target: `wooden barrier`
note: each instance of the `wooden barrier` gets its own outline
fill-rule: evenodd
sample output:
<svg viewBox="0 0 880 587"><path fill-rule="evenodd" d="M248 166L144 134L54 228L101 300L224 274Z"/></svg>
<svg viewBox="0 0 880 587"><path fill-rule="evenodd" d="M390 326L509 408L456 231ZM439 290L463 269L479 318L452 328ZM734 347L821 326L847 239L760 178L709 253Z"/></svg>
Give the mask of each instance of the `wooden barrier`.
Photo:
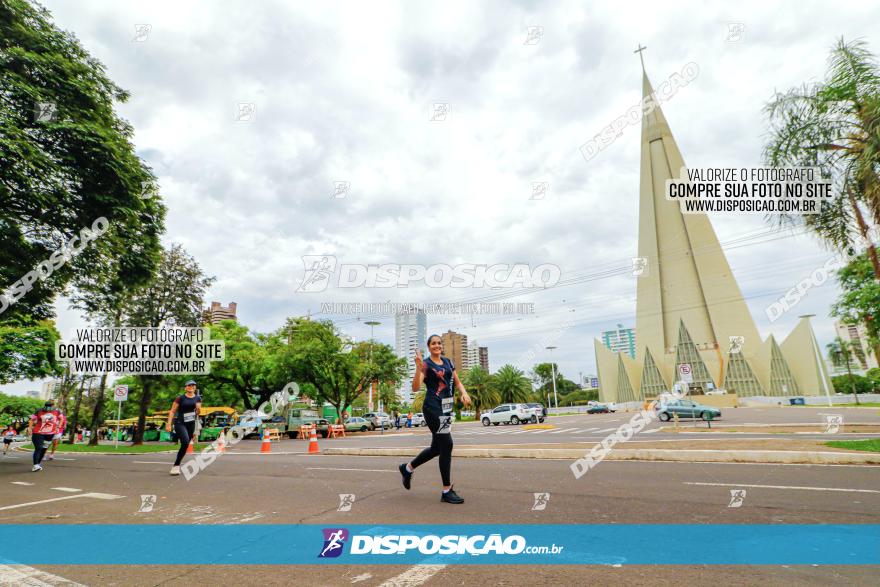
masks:
<svg viewBox="0 0 880 587"><path fill-rule="evenodd" d="M300 439L308 441L312 430L313 426L309 425L301 425L300 428L299 437Z"/></svg>
<svg viewBox="0 0 880 587"><path fill-rule="evenodd" d="M340 437L345 437L345 429L344 425L334 424L329 426L329 437L333 438Z"/></svg>
<svg viewBox="0 0 880 587"><path fill-rule="evenodd" d="M276 428L271 429L267 429L267 435L270 441L280 441L281 439L280 431Z"/></svg>

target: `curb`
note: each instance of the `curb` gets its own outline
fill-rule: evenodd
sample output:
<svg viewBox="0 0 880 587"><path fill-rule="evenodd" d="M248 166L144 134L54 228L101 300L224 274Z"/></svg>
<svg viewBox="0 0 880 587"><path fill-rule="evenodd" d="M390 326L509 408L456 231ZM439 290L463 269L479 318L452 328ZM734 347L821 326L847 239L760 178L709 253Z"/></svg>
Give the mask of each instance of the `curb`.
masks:
<svg viewBox="0 0 880 587"><path fill-rule="evenodd" d="M746 463L813 464L880 464L880 453L851 453L829 452L739 450L729 451L705 449L678 450L664 449L614 449L603 460L637 460L648 461ZM473 458L522 458L545 459L580 459L589 453L589 449L559 449L475 448L456 448L454 453L456 457ZM329 448L323 451L323 455L392 456L416 456L422 448Z"/></svg>

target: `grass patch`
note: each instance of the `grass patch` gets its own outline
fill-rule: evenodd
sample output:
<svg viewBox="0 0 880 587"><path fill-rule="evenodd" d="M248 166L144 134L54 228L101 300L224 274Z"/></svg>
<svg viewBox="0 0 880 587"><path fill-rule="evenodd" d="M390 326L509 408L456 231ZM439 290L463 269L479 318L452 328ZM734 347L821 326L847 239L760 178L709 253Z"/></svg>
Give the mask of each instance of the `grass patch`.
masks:
<svg viewBox="0 0 880 587"><path fill-rule="evenodd" d="M850 440L825 442L826 446L838 448L871 452L880 452L880 439L869 439L865 440Z"/></svg>
<svg viewBox="0 0 880 587"><path fill-rule="evenodd" d="M57 453L103 453L112 454L117 452L122 453L152 453L178 450L179 445L170 443L154 444L148 444L132 446L128 443L123 443L121 441L116 450L113 445L102 444L95 446L91 446L84 444L59 444L57 448ZM209 443L197 443L193 449L199 451L209 445ZM33 445L29 443L20 447L25 450L33 450Z"/></svg>

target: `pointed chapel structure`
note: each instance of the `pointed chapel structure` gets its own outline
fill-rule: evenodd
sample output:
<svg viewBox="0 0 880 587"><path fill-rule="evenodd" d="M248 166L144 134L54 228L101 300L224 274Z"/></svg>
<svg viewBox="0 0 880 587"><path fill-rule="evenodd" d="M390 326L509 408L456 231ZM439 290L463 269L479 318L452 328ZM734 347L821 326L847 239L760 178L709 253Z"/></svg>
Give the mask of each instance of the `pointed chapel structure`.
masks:
<svg viewBox="0 0 880 587"><path fill-rule="evenodd" d="M637 284L636 360L610 351L598 340L594 341L602 402L639 401L671 388L678 379L678 365L690 365L694 388L724 388L741 396L817 395L831 388L831 382L807 317L803 320L780 346L772 336L766 341L762 340L708 217L704 214L682 214L678 202L666 199L666 181L680 176L686 166L647 76L643 69L643 97L652 97L653 109L642 117L638 255L647 262ZM731 337L742 337L742 346L731 351Z"/></svg>

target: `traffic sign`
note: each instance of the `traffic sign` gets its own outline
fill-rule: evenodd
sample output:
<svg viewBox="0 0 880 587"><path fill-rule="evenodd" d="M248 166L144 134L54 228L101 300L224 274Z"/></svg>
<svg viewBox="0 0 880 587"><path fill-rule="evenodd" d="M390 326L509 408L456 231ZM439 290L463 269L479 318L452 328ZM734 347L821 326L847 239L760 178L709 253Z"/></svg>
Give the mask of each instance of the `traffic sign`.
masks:
<svg viewBox="0 0 880 587"><path fill-rule="evenodd" d="M693 383L693 377L691 365L686 363L678 365L678 371L680 380L686 383Z"/></svg>
<svg viewBox="0 0 880 587"><path fill-rule="evenodd" d="M114 400L120 402L128 400L128 394L129 390L128 385L119 385L114 388Z"/></svg>
<svg viewBox="0 0 880 587"><path fill-rule="evenodd" d="M590 381L590 387L591 389L595 389L599 387L599 379L597 378L591 378Z"/></svg>

